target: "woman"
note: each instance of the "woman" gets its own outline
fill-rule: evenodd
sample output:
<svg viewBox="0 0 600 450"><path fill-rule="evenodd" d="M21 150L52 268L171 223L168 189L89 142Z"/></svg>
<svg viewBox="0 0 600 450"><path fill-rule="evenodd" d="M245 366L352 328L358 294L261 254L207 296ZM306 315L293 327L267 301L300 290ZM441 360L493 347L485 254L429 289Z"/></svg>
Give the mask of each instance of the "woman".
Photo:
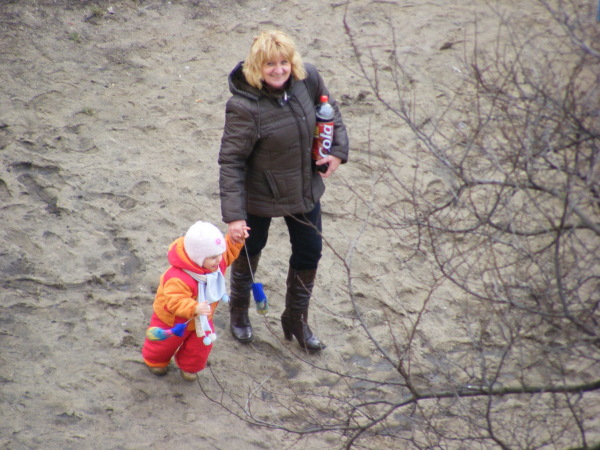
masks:
<svg viewBox="0 0 600 450"><path fill-rule="evenodd" d="M285 338L291 341L293 335L306 350L319 351L326 347L312 332L307 322L310 299L322 250L320 199L326 189L322 179L331 176L341 163L346 163L348 154L348 136L339 111L314 65L304 64L292 40L282 31L262 32L254 41L246 60L237 64L229 76L229 87L232 94L226 105L226 118L219 157L220 171L220 194L223 219L233 240L243 240L245 229L249 226L250 234L241 255L231 267L230 328L234 338L241 342L250 342L254 336L248 315L253 274L258 267L261 251L265 247L272 217L283 217L288 227L292 253L289 262L285 308L281 320ZM335 112L334 141L329 155L315 164L329 166L324 173L319 173L311 162L311 149L316 121L315 104L322 95L328 95Z"/></svg>

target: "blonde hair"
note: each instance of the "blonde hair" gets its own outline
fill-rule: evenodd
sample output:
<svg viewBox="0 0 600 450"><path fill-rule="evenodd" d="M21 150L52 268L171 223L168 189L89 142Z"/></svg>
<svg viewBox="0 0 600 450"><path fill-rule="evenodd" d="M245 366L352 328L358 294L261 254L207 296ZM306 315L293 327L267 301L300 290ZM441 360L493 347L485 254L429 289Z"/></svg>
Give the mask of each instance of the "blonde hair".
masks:
<svg viewBox="0 0 600 450"><path fill-rule="evenodd" d="M257 89L261 89L263 85L262 72L264 64L281 56L291 63L291 73L296 80L301 80L306 78L307 74L300 55L296 50L295 45L291 38L283 32L278 30L262 32L255 37L247 58L243 65L243 72L249 84Z"/></svg>

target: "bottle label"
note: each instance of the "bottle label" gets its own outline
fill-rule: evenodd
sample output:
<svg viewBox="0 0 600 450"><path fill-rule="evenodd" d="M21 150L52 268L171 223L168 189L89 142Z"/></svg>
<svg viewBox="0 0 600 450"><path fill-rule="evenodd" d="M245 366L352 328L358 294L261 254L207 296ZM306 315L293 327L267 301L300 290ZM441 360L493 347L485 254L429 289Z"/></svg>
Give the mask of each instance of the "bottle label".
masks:
<svg viewBox="0 0 600 450"><path fill-rule="evenodd" d="M312 151L312 158L315 160L320 160L329 154L332 146L333 138L334 122L317 122L315 129Z"/></svg>

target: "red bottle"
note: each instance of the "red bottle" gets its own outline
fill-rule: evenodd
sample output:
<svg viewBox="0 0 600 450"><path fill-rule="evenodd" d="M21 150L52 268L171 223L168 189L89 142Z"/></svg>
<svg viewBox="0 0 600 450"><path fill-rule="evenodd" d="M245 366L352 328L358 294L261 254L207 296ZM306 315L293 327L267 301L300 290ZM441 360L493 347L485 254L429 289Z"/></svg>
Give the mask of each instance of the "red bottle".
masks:
<svg viewBox="0 0 600 450"><path fill-rule="evenodd" d="M333 142L334 124L334 109L328 101L328 96L323 94L320 98L320 102L316 107L316 123L312 151L312 155L313 165L316 171L323 172L327 172L328 164L318 166L314 163L328 155L330 151Z"/></svg>

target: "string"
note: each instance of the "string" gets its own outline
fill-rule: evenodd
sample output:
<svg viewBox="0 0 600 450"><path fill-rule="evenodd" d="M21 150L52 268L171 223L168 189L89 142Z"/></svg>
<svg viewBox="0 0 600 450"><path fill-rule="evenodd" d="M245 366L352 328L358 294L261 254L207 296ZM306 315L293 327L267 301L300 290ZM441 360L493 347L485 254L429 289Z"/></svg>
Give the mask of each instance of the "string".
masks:
<svg viewBox="0 0 600 450"><path fill-rule="evenodd" d="M252 282L255 283L254 277L250 261L249 255L247 249L245 242L244 244L244 248L247 258L249 270L252 278Z"/></svg>

